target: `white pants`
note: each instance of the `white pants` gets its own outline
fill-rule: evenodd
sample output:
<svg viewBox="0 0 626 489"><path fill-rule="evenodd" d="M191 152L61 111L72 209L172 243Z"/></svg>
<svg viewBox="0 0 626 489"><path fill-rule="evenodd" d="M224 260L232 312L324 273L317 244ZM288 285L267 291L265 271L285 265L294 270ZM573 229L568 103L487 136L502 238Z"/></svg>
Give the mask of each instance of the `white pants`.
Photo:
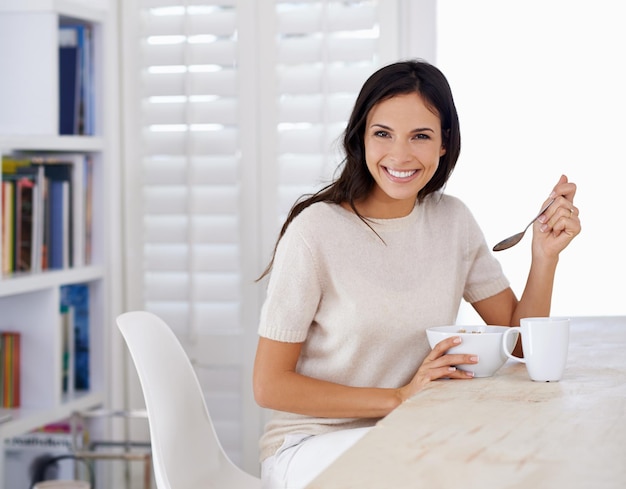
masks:
<svg viewBox="0 0 626 489"><path fill-rule="evenodd" d="M284 443L274 456L268 457L262 464L262 489L302 489L344 452L354 444L372 428L369 427L341 430L321 435L311 435L293 434L286 437Z"/></svg>

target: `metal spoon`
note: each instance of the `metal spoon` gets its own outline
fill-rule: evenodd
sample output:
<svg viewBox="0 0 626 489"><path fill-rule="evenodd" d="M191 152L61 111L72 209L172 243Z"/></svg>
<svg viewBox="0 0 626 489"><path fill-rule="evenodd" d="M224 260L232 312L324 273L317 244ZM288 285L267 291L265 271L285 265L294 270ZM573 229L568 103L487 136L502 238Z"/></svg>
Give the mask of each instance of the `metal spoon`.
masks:
<svg viewBox="0 0 626 489"><path fill-rule="evenodd" d="M537 215L526 227L522 232L518 233L507 238L498 243L493 247L493 251L501 251L510 248L520 242L528 228L554 203L555 199L552 199Z"/></svg>

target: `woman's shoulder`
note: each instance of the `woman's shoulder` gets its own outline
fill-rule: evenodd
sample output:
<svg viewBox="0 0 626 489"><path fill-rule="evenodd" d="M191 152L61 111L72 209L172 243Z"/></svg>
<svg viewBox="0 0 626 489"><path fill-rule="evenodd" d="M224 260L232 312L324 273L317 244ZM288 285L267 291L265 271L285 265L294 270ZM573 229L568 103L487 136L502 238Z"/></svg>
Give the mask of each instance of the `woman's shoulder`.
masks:
<svg viewBox="0 0 626 489"><path fill-rule="evenodd" d="M302 226L306 227L323 223L327 225L345 219L347 211L337 204L326 202L317 202L310 205L300 212L293 220L291 224L295 224L297 226Z"/></svg>
<svg viewBox="0 0 626 489"><path fill-rule="evenodd" d="M298 235L308 240L319 238L322 235L335 232L342 227L345 223L347 211L340 206L336 204L325 202L316 202L303 209L298 215L294 217L287 228L286 233L293 236Z"/></svg>
<svg viewBox="0 0 626 489"><path fill-rule="evenodd" d="M280 249L293 249L306 248L308 252L316 255L320 253L324 254L326 250L331 249L339 242L351 241L350 237L354 231L347 211L340 206L332 203L320 202L310 205L301 211L289 224L279 243Z"/></svg>
<svg viewBox="0 0 626 489"><path fill-rule="evenodd" d="M459 215L461 216L471 214L470 210L464 202L459 198L455 196L438 192L428 195L424 200L423 205L429 210L436 212L447 214L451 216Z"/></svg>

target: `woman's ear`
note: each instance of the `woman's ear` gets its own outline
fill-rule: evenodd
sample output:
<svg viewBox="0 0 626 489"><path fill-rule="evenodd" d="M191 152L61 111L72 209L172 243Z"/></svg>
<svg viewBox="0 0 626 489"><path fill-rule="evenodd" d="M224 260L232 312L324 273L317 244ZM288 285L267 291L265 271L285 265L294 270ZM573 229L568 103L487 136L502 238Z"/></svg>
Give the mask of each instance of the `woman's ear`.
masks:
<svg viewBox="0 0 626 489"><path fill-rule="evenodd" d="M442 144L440 150L440 157L444 156L446 154L447 150L446 145L447 147L447 142L449 141L450 131L450 129L446 129L448 130L442 131Z"/></svg>

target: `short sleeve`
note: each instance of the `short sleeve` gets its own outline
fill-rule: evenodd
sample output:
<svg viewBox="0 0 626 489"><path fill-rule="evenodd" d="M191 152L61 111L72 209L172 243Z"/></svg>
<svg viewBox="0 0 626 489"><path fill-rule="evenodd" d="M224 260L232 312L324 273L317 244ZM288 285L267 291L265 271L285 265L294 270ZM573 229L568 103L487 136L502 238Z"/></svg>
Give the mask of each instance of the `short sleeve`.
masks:
<svg viewBox="0 0 626 489"><path fill-rule="evenodd" d="M502 268L499 262L488 248L484 235L471 213L467 209L468 215L467 221L468 227L468 258L470 261L469 271L464 291L464 298L467 302L472 303L494 296L509 287L509 282L503 273Z"/></svg>
<svg viewBox="0 0 626 489"><path fill-rule="evenodd" d="M290 225L278 245L268 285L266 298L261 311L259 327L258 331L259 335L273 340L287 342L303 342L307 337L308 331L314 319L321 297L321 288L312 251L299 230L301 222L294 220Z"/></svg>

